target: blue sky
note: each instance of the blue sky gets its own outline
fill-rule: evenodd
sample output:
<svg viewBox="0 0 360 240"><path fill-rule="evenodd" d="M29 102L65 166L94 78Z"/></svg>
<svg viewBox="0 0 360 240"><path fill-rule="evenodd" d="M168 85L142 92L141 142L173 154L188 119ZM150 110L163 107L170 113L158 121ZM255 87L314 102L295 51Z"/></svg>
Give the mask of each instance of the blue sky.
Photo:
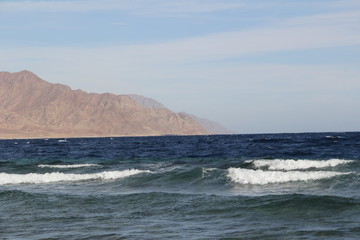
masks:
<svg viewBox="0 0 360 240"><path fill-rule="evenodd" d="M32 71L47 81L66 84L75 89L82 89L89 92L124 94L135 93L156 99L177 112L184 111L219 122L227 127L240 133L337 131L355 131L360 129L360 1L356 0L260 0L256 1L230 0L96 0L35 0L19 1L0 0L0 71L16 72L25 69Z"/></svg>

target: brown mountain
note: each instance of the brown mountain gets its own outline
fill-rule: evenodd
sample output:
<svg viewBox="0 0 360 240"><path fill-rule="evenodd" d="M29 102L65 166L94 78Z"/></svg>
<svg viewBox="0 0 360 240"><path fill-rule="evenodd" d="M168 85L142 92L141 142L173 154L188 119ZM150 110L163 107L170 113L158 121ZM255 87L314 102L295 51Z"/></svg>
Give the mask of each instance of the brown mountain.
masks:
<svg viewBox="0 0 360 240"><path fill-rule="evenodd" d="M0 138L47 138L70 137L129 136L172 135L191 135L210 134L200 124L187 115L175 113L166 108L149 108L143 106L126 95L116 95L108 93L102 94L89 93L79 90L73 90L66 85L48 83L29 71L22 71L17 73L0 72Z"/></svg>

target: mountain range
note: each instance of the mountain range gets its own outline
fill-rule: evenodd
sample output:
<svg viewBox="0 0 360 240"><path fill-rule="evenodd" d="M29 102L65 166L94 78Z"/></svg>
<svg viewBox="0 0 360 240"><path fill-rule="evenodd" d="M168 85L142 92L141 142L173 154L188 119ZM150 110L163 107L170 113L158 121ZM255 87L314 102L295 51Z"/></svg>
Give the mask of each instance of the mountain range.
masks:
<svg viewBox="0 0 360 240"><path fill-rule="evenodd" d="M152 99L137 95L117 95L109 93L98 94L85 92L81 90L73 90L68 86L60 84L54 84L44 81L32 72L24 70L16 73L0 72L0 138L55 138L88 137L133 136L183 135L200 135L222 133L226 132L214 131L200 122L195 116L184 113L177 113L173 112L160 103Z"/></svg>

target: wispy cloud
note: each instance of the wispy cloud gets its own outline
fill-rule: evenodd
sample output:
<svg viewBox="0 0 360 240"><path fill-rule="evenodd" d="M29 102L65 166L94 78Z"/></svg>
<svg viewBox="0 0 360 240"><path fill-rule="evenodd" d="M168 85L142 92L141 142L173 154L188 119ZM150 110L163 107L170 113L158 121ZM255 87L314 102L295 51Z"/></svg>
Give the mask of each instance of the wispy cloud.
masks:
<svg viewBox="0 0 360 240"><path fill-rule="evenodd" d="M26 0L24 1L4 1L0 2L0 11L10 11L19 12L23 11L28 12L66 12L89 11L114 10L125 10L130 8L132 4L129 4L125 1L120 0L120 1L107 0L99 1L90 0L60 1L31 0Z"/></svg>
<svg viewBox="0 0 360 240"><path fill-rule="evenodd" d="M104 0L100 1L94 0L75 0L71 1L67 0L55 1L35 0L17 1L10 1L9 0L0 2L0 11L54 11L58 12L65 11L69 12L80 11L113 11L120 10L135 11L141 13L188 13L211 12L220 11L248 6L244 1L236 1L226 0L222 1L208 0L192 0L176 1L154 0L140 0L136 1L130 0Z"/></svg>
<svg viewBox="0 0 360 240"><path fill-rule="evenodd" d="M142 59L166 59L181 63L188 61L207 61L241 57L269 52L286 51L294 51L306 49L360 45L360 31L357 30L357 23L343 25L329 26L306 25L286 27L275 27L249 30L245 31L218 33L199 37L184 39L172 42L146 45L140 45L128 46L122 51L131 55L140 57Z"/></svg>
<svg viewBox="0 0 360 240"><path fill-rule="evenodd" d="M166 66L180 64L201 64L205 62L210 62L275 52L296 51L308 49L325 48L360 45L360 11L353 10L349 12L344 11L340 12L288 18L269 26L259 27L244 31L238 31L214 33L201 36L184 38L172 41L144 44L128 44L124 45L116 44L93 47L87 49L80 46L68 47L69 54L73 56L80 56L89 55L95 59L101 57L105 59L108 58L131 69L141 66L145 69L155 66ZM74 1L6 1L0 3L14 7L19 6L30 9L64 9L97 9L101 5L107 9L116 7L124 9L151 2L163 2L159 0L146 1L142 0L129 2L125 0L83 1ZM208 1L195 0L193 4L189 4L188 10L179 10L186 1L176 2L165 4L173 7L179 11L214 11L231 6L235 1L209 1L209 5L207 10L201 9L198 4L203 4ZM111 23L117 25L124 25L128 23L119 21Z"/></svg>
<svg viewBox="0 0 360 240"><path fill-rule="evenodd" d="M110 45L86 48L82 47L74 47L20 48L4 51L2 53L4 61L1 65L6 66L10 60L15 63L19 63L24 56L30 56L41 59L48 64L54 63L53 68L63 66L63 68L74 66L80 71L88 72L88 69L97 69L103 72L109 72L119 71L125 79L147 79L152 78L169 79L186 70L196 73L196 68L200 69L204 66L214 66L214 63L219 63L223 60L241 58L245 59L249 56L256 56L278 52L295 51L322 48L331 48L360 45L360 33L357 23L350 22L345 24L320 26L308 24L289 26L280 26L255 29L246 31L228 32L205 35L200 37L186 38L178 40L152 44L130 45ZM85 67L80 70L79 63ZM163 69L172 69L167 72Z"/></svg>
<svg viewBox="0 0 360 240"><path fill-rule="evenodd" d="M281 23L284 25L290 26L313 25L321 26L323 25L332 26L330 25L349 24L356 24L360 26L360 10L356 10L348 9L350 10L336 12L334 13L321 14L317 14L309 16L305 16L295 17L288 19L284 19L286 20Z"/></svg>
<svg viewBox="0 0 360 240"><path fill-rule="evenodd" d="M124 26L129 24L126 22L112 22L114 23L110 23L114 25L119 25Z"/></svg>

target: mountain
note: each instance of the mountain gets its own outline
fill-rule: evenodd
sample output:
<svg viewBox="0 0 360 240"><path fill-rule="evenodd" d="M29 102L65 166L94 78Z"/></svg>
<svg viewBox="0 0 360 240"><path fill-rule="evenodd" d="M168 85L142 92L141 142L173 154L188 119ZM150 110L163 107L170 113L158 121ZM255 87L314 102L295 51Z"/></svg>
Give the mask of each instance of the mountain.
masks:
<svg viewBox="0 0 360 240"><path fill-rule="evenodd" d="M79 90L73 90L67 86L59 84L52 84L41 79L30 71L23 71L15 73L0 72L0 138L49 138L72 137L94 137L117 136L145 136L168 135L192 135L211 134L197 122L190 117L184 114L175 113L164 107L144 107L145 103L140 104L131 97L126 95L116 95L109 93L99 94L89 93Z"/></svg>
<svg viewBox="0 0 360 240"><path fill-rule="evenodd" d="M184 114L190 117L204 127L206 130L215 134L235 134L237 133L231 130L230 130L218 123L204 118L200 118L194 115L187 113L183 112L182 114Z"/></svg>
<svg viewBox="0 0 360 240"><path fill-rule="evenodd" d="M180 113L180 114L191 117L191 118L197 122L209 132L216 134L234 134L236 133L230 130L218 123L204 118L199 118L195 115L184 112ZM145 97L140 95L130 94L128 96L145 108L166 108L164 105L151 98Z"/></svg>
<svg viewBox="0 0 360 240"><path fill-rule="evenodd" d="M167 108L164 105L157 101L151 98L142 96L141 95L131 94L126 95L128 96L135 101L145 108Z"/></svg>

